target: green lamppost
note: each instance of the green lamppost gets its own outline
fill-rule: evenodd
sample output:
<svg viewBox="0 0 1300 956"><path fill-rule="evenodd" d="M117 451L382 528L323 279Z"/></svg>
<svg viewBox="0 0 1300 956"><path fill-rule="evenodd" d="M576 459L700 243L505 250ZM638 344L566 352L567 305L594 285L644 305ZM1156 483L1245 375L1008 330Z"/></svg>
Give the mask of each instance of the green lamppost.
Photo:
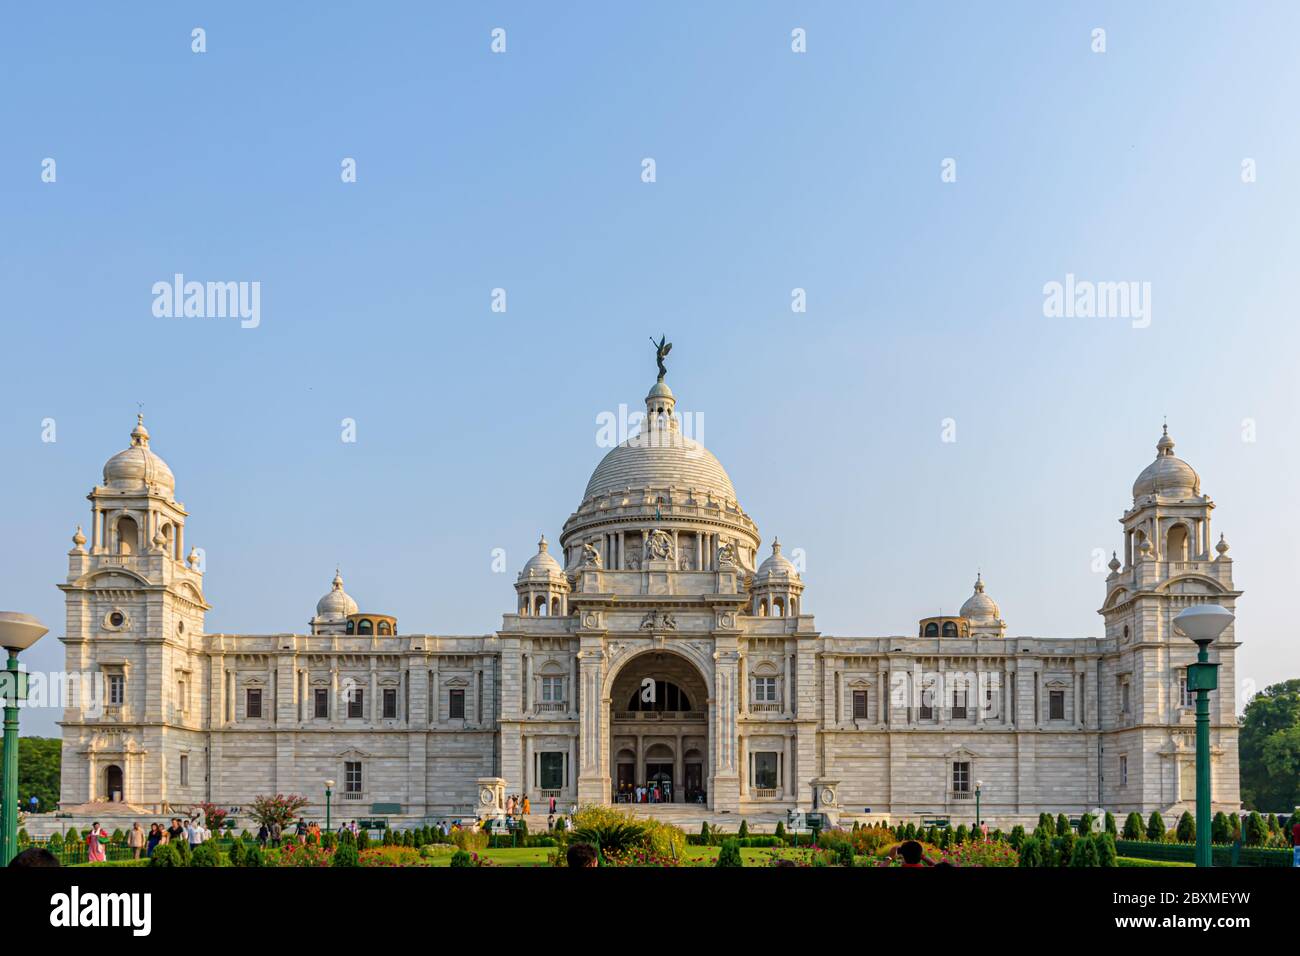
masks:
<svg viewBox="0 0 1300 956"><path fill-rule="evenodd" d="M4 713L3 796L2 821L0 825L0 866L7 866L17 853L19 717L19 703L26 697L26 674L18 670L18 654L31 646L49 630L33 616L15 612L0 612L0 646L8 651L7 669L0 675L0 694L3 698Z"/></svg>
<svg viewBox="0 0 1300 956"><path fill-rule="evenodd" d="M332 791L336 782L332 779L328 779L324 781L325 785L326 805L326 832L331 832L331 801Z"/></svg>
<svg viewBox="0 0 1300 956"><path fill-rule="evenodd" d="M1197 867L1212 867L1211 827L1210 707L1209 691L1217 689L1217 664L1209 661L1208 648L1234 620L1234 615L1223 607L1213 604L1202 604L1188 607L1175 616L1173 622L1176 628L1198 645L1197 662L1187 668L1187 687L1196 691L1196 843L1195 862Z"/></svg>
<svg viewBox="0 0 1300 956"><path fill-rule="evenodd" d="M975 783L976 813L976 817L975 821L977 831L981 826L981 803L982 781L978 779Z"/></svg>

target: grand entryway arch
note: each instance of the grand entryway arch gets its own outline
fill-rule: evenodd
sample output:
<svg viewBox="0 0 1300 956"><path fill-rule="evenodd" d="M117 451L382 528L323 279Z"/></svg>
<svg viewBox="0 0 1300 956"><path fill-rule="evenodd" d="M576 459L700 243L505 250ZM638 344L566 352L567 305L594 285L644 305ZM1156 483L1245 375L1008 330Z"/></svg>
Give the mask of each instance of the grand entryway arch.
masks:
<svg viewBox="0 0 1300 956"><path fill-rule="evenodd" d="M708 803L709 697L707 682L695 665L679 654L662 650L644 651L624 664L615 677L610 695L610 758L611 799L617 802L700 804Z"/></svg>

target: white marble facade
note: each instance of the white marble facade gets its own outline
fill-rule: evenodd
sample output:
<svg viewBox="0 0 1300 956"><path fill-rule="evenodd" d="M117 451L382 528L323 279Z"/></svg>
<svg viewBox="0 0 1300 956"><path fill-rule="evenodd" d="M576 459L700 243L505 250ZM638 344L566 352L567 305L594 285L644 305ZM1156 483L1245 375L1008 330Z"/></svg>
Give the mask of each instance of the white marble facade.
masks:
<svg viewBox="0 0 1300 956"><path fill-rule="evenodd" d="M670 782L673 799L711 815L764 816L797 807L852 818L973 817L974 783L980 780L983 817L995 823L1032 822L1041 811L1180 812L1194 803L1193 713L1179 683L1196 650L1169 623L1187 605L1213 600L1231 609L1237 596L1225 541L1210 537L1211 502L1166 433L1136 484L1103 598L1103 636L1073 639L1012 637L981 579L956 617L924 619L908 636L832 637L817 631L799 571L775 541L765 555L758 532L717 458L682 434L672 392L660 378L647 397L646 424L602 459L554 549L544 538L517 578L515 608L488 637L403 633L394 617L360 610L337 575L303 634L208 634L202 572L184 550L185 508L141 421L91 493L90 539L77 529L65 590L67 669L104 675L109 701L101 714L70 706L63 715L63 804L113 799L157 811L205 800L238 807L263 793L300 792L323 804L323 780L336 780L335 816L413 821L474 813L481 778L501 777L508 792L528 792L536 812L554 795L561 804L608 802L624 783ZM1215 810L1239 805L1233 628L1212 652L1222 666L1212 731Z"/></svg>

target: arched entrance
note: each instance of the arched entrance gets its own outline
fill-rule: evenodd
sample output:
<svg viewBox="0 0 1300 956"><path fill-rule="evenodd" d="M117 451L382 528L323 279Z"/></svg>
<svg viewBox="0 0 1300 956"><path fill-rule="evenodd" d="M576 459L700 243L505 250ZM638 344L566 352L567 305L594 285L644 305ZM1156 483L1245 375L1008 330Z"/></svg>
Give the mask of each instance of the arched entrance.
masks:
<svg viewBox="0 0 1300 956"><path fill-rule="evenodd" d="M123 770L117 765L110 765L105 768L105 796L109 801L120 802L124 800Z"/></svg>
<svg viewBox="0 0 1300 956"><path fill-rule="evenodd" d="M658 803L707 803L708 708L709 691L705 679L695 665L678 654L667 651L647 651L629 660L615 676L610 695L610 755L612 799L617 802Z"/></svg>

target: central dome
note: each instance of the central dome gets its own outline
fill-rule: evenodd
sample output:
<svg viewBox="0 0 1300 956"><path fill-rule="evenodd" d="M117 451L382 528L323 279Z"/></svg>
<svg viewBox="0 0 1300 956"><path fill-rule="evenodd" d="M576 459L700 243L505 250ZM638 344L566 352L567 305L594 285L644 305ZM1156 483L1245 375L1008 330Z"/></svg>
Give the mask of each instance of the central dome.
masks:
<svg viewBox="0 0 1300 956"><path fill-rule="evenodd" d="M647 415L642 429L606 454L593 473L585 489L584 500L644 487L671 487L685 489L734 501L737 497L732 482L718 459L700 443L683 435L674 416L675 397L667 385L659 380L647 396Z"/></svg>
<svg viewBox="0 0 1300 956"><path fill-rule="evenodd" d="M175 479L166 462L149 448L149 433L143 424L142 415L138 415L136 425L131 434L131 446L113 456L104 464L103 477L105 486L110 488L132 490L142 487L155 486L170 495L175 492Z"/></svg>

